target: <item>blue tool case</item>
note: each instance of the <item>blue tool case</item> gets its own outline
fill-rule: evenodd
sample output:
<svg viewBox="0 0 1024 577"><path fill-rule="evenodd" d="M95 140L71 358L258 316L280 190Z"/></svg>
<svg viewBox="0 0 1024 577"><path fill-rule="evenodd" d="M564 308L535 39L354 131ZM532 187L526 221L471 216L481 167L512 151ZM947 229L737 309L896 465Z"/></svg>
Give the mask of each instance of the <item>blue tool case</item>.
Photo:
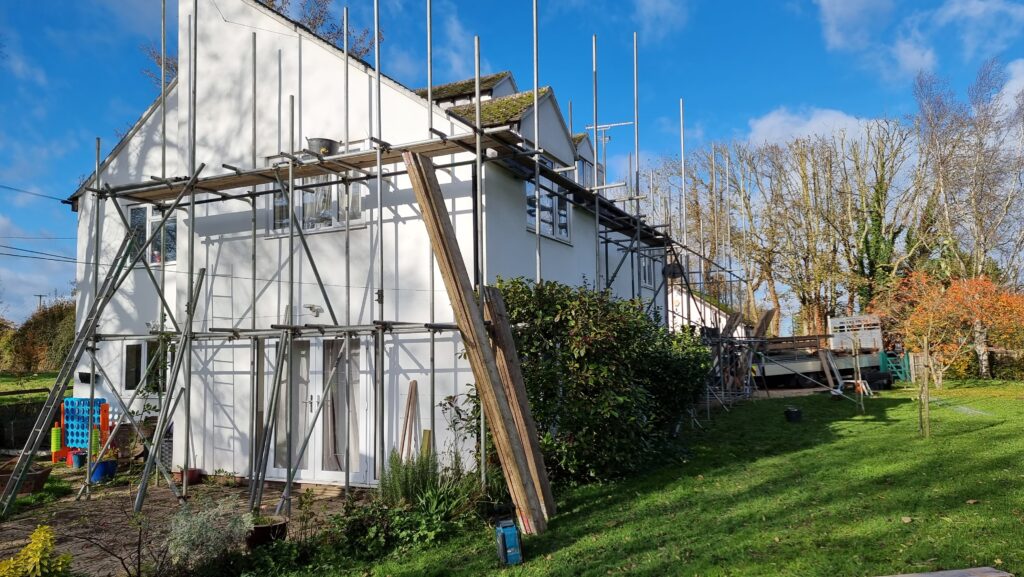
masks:
<svg viewBox="0 0 1024 577"><path fill-rule="evenodd" d="M503 565L517 565L523 562L520 535L518 528L512 520L502 520L495 529L496 535L498 555L500 560Z"/></svg>

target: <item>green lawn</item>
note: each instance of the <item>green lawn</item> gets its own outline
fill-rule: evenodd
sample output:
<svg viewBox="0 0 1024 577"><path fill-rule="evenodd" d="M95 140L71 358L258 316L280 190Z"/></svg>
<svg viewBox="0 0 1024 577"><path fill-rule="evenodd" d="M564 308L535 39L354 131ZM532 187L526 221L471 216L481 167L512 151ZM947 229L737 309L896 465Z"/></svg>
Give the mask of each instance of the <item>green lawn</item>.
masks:
<svg viewBox="0 0 1024 577"><path fill-rule="evenodd" d="M910 391L887 392L869 401L867 415L859 415L853 403L820 396L752 402L716 417L707 431L693 439L689 461L669 465L640 479L568 491L559 498L560 511L544 535L525 539L526 565L509 569L498 568L492 531L483 524L460 537L438 545L396 552L377 564L335 570L336 574L407 575L606 575L869 576L991 565L1024 576L1024 383L967 383L933 393L932 440L922 440L917 433L917 409ZM803 408L804 421L793 425L783 420L783 408L789 404Z"/></svg>
<svg viewBox="0 0 1024 577"><path fill-rule="evenodd" d="M25 375L0 374L0 392L19 391L43 388L48 389L52 388L57 375L54 371ZM14 395L0 395L0 405L45 400L47 393L29 393Z"/></svg>

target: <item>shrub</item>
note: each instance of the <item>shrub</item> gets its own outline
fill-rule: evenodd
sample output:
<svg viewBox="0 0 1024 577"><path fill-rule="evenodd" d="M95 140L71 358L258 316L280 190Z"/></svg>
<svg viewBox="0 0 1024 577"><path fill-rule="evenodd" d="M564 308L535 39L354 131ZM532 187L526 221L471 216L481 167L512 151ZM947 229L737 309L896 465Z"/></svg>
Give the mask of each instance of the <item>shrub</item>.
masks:
<svg viewBox="0 0 1024 577"><path fill-rule="evenodd" d="M177 511L171 521L170 533L167 540L167 546L171 561L179 568L190 571L214 562L240 545L253 527L253 519L249 513L238 515L238 505L230 501L221 501L215 505L207 500L198 507L189 504Z"/></svg>
<svg viewBox="0 0 1024 577"><path fill-rule="evenodd" d="M70 575L71 555L56 555L53 531L49 526L40 526L31 534L29 542L22 550L13 557L4 561L0 561L0 575L7 577L62 577Z"/></svg>
<svg viewBox="0 0 1024 577"><path fill-rule="evenodd" d="M397 451L393 449L389 455L388 465L382 474L379 484L379 496L385 505L392 507L415 504L422 493L439 482L439 474L436 456L432 453L414 455L410 461L405 462Z"/></svg>
<svg viewBox="0 0 1024 577"><path fill-rule="evenodd" d="M546 464L554 481L573 482L607 479L633 473L659 455L675 426L699 389L709 361L708 351L693 333L671 334L656 317L648 316L641 301L616 299L608 292L550 282L537 284L523 279L499 280L498 285L506 300L533 414L538 427ZM474 411L463 411L464 416L475 416Z"/></svg>

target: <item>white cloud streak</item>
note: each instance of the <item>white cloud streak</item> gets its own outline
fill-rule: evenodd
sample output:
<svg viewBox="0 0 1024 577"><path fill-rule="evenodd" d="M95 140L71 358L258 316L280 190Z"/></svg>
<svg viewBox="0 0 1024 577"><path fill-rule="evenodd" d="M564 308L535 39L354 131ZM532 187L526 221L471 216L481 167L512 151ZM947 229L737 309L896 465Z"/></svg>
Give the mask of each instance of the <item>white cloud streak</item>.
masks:
<svg viewBox="0 0 1024 577"><path fill-rule="evenodd" d="M686 2L679 0L634 0L633 20L638 26L638 33L641 39L646 42L660 42L682 29L686 24L688 15Z"/></svg>
<svg viewBox="0 0 1024 577"><path fill-rule="evenodd" d="M748 141L753 144L780 144L792 139L820 135L829 135L842 131L851 136L861 133L863 121L856 117L835 109L808 108L795 112L785 107L780 107L762 116L749 120L749 128Z"/></svg>

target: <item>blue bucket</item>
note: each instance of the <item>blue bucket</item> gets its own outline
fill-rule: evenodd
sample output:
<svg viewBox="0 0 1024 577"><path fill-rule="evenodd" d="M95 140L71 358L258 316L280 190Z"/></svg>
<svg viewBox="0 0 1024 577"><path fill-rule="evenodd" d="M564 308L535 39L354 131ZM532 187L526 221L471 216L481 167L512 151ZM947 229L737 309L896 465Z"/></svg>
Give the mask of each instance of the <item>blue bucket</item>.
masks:
<svg viewBox="0 0 1024 577"><path fill-rule="evenodd" d="M83 452L80 452L72 454L72 460L73 468L77 469L85 466L86 462L86 454Z"/></svg>
<svg viewBox="0 0 1024 577"><path fill-rule="evenodd" d="M116 475L117 469L117 460L105 460L99 462L94 465L93 473L91 479L92 483L102 483L111 480Z"/></svg>

